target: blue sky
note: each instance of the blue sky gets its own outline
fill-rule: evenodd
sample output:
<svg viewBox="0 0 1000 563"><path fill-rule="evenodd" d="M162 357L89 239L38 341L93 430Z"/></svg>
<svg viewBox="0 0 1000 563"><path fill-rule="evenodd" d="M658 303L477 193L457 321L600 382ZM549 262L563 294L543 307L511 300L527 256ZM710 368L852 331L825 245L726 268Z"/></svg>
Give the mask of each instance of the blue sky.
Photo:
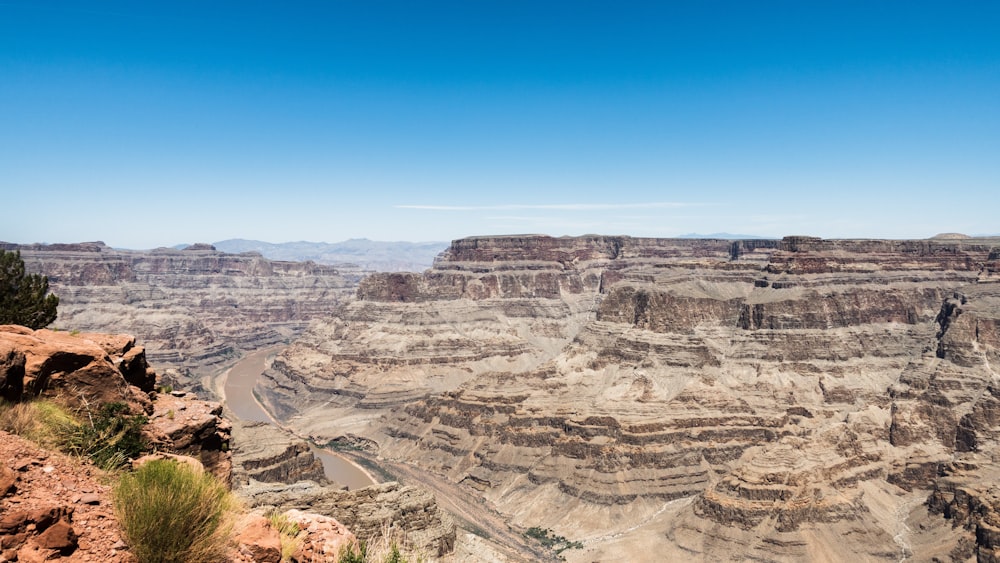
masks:
<svg viewBox="0 0 1000 563"><path fill-rule="evenodd" d="M336 241L360 236L379 240L445 240L479 234L522 233L672 236L685 233L806 234L828 237L926 237L941 232L1000 234L1000 2L984 2L489 2L158 2L0 1L0 189L4 209L0 240L25 243L101 240L118 247L143 248L240 237L272 241Z"/></svg>

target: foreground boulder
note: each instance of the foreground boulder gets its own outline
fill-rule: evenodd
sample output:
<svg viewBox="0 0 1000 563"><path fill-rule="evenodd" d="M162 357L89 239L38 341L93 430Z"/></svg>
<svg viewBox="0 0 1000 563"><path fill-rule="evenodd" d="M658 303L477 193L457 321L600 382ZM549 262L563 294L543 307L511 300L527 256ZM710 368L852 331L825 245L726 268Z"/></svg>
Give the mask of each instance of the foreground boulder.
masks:
<svg viewBox="0 0 1000 563"><path fill-rule="evenodd" d="M35 331L16 325L2 325L0 329L0 397L11 402L42 396L58 396L71 407L82 407L120 401L136 404L143 410L149 410L148 392L153 391L156 375L146 362L144 347L137 346L133 336L88 333L62 332L43 329Z"/></svg>
<svg viewBox="0 0 1000 563"><path fill-rule="evenodd" d="M194 395L181 392L159 393L155 391L157 374L147 363L144 349L131 335L34 330L14 325L2 325L0 329L0 397L10 403L39 398L55 398L71 410L84 415L93 414L109 403L125 403L130 414L147 417L142 436L150 447L160 451L196 457L211 472L228 484L231 476L231 456L229 449L231 426L223 417L221 404L196 399Z"/></svg>

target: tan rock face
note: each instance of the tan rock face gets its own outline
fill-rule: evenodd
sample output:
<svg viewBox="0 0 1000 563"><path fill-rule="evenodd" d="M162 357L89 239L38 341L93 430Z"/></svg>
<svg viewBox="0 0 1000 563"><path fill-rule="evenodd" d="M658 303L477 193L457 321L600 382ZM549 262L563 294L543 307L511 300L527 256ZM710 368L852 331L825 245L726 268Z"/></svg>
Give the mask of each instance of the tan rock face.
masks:
<svg viewBox="0 0 1000 563"><path fill-rule="evenodd" d="M305 441L295 439L287 433L270 424L259 422L235 422L232 431L233 438L234 488L248 485L250 479L263 482L293 483L304 479L321 483L326 483L322 462L314 456Z"/></svg>
<svg viewBox="0 0 1000 563"><path fill-rule="evenodd" d="M98 243L15 246L0 242L0 248L19 249L29 272L47 275L53 292L60 296L59 313L55 326L68 330L103 332L127 330L145 344L149 358L162 375L171 374L164 382L191 390L198 379L243 351L274 345L301 331L311 319L326 316L355 289L359 273L343 275L332 266L266 260L258 254L227 254L202 245L188 250L119 251ZM0 367L5 361L0 349Z"/></svg>
<svg viewBox="0 0 1000 563"><path fill-rule="evenodd" d="M997 240L837 241L792 236L780 241L657 240L622 237L497 237L457 240L426 274L377 275L362 281L357 300L312 327L276 360L258 388L272 408L308 436L372 441L380 456L427 470L483 499L517 525L550 528L585 548L563 552L571 560L650 560L677 556L811 559L822 553L837 559L898 559L919 549L942 556L964 552L967 536L931 543L918 530L937 530L934 515L921 508L953 456L992 456L1000 437L1000 392L994 391L999 365L1000 278L996 273Z"/></svg>
<svg viewBox="0 0 1000 563"><path fill-rule="evenodd" d="M352 491L342 490L306 481L293 484L261 483L253 481L237 492L252 506L268 507L280 512L291 511L292 517L299 518L297 511L312 513L308 518L303 517L305 529L322 532L308 551L314 554L329 553L343 541L351 537L344 534L344 525L359 539L370 543L386 534L401 538L407 547L435 558L452 552L456 541L456 530L453 521L437 504L433 495L418 487L401 485L396 482L383 483ZM337 545L328 545L323 534L329 535L329 541Z"/></svg>

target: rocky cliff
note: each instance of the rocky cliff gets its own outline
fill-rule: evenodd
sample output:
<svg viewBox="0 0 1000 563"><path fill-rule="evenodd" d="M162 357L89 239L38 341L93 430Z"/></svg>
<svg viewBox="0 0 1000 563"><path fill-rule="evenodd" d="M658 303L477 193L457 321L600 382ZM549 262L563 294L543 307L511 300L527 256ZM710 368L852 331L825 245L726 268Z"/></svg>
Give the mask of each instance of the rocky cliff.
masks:
<svg viewBox="0 0 1000 563"><path fill-rule="evenodd" d="M145 446L164 456L184 456L227 482L231 477L230 424L220 417L221 404L197 400L193 395L181 392L165 393L156 392L156 373L147 363L145 349L130 335L32 330L21 326L0 325L0 397L7 407L41 397L52 399L83 420L94 421L106 406L114 406L121 413L141 419L141 436ZM110 503L108 475L81 458L71 458L0 430L0 561L89 560L134 561L121 539L119 527ZM8 424L12 427L29 426L29 420Z"/></svg>
<svg viewBox="0 0 1000 563"><path fill-rule="evenodd" d="M275 361L258 389L273 409L305 433L324 440L342 437L365 445L382 458L420 468L489 503L515 526L548 528L585 546L562 554L578 561L693 557L703 559L815 560L928 558L993 560L1000 536L995 491L979 481L994 472L1000 429L1000 394L995 366L1000 364L1000 239L955 239L909 241L825 240L808 237L748 241L636 239L627 237L524 237L476 237L457 241L424 274L376 274L362 281L355 300L307 331Z"/></svg>
<svg viewBox="0 0 1000 563"><path fill-rule="evenodd" d="M208 245L194 245L184 250L162 249L138 251L115 250L99 242L74 244L26 245L0 244L0 249L19 250L29 272L47 275L53 292L60 296L59 315L54 326L69 330L114 332L125 329L145 343L149 359L159 367L162 381L192 389L198 379L246 351L282 342L301 331L311 319L326 317L344 298L352 294L360 274L343 275L333 267L307 263L270 261L255 253L225 254Z"/></svg>

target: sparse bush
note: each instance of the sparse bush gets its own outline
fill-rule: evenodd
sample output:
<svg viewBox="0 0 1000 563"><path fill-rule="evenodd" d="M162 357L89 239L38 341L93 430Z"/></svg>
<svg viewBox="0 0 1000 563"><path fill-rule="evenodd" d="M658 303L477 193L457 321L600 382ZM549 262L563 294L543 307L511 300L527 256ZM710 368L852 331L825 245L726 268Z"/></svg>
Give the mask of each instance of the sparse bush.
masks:
<svg viewBox="0 0 1000 563"><path fill-rule="evenodd" d="M381 532L367 541L360 541L356 544L352 544L342 548L337 560L338 563L421 563L426 560L422 553L400 549L400 541L405 540L405 536L398 531L392 529L387 525L383 525Z"/></svg>
<svg viewBox="0 0 1000 563"><path fill-rule="evenodd" d="M361 541L356 545L354 544L350 544L342 548L338 556L338 563L367 563L367 546L365 542Z"/></svg>
<svg viewBox="0 0 1000 563"><path fill-rule="evenodd" d="M538 527L530 527L523 535L537 540L546 548L553 550L555 554L561 557L562 552L568 549L583 549L583 545L581 542L571 541L564 537L554 534L551 529L545 529Z"/></svg>
<svg viewBox="0 0 1000 563"><path fill-rule="evenodd" d="M145 464L134 472L122 475L114 490L114 508L132 551L141 563L212 563L224 560L231 541L233 513L237 506L235 500L225 486L210 474L169 460L156 460Z"/></svg>
<svg viewBox="0 0 1000 563"><path fill-rule="evenodd" d="M87 413L86 421L67 434L62 448L72 454L89 457L96 465L108 471L119 468L126 464L130 458L135 458L145 451L146 447L141 438L141 431L147 420L146 415L133 415L129 413L128 406L121 402L110 402L101 406L97 413Z"/></svg>

